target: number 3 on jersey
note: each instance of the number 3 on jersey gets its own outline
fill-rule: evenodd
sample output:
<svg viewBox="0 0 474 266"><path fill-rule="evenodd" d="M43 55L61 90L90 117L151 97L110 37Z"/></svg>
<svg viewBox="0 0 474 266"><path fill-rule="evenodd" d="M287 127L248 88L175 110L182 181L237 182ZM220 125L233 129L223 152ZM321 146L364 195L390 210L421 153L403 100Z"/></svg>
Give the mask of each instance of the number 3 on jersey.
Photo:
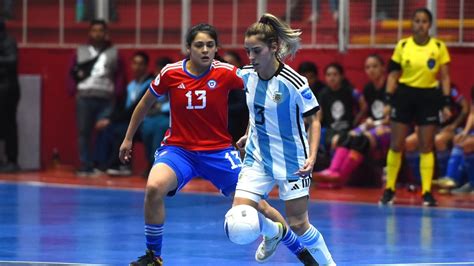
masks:
<svg viewBox="0 0 474 266"><path fill-rule="evenodd" d="M263 106L256 105L254 106L255 112L255 123L259 125L263 125L265 122L265 117L264 113L265 109Z"/></svg>
<svg viewBox="0 0 474 266"><path fill-rule="evenodd" d="M188 104L187 103L186 109L202 109L206 108L206 91L204 90L196 90L194 91L189 91L184 95L186 95ZM195 95L196 101L200 104L196 105L193 105L193 95Z"/></svg>

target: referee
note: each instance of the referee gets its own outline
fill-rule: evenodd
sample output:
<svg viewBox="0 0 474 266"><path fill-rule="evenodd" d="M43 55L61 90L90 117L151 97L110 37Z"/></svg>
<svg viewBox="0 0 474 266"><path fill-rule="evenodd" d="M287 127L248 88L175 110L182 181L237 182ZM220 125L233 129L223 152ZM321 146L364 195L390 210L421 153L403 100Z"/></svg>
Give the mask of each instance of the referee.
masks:
<svg viewBox="0 0 474 266"><path fill-rule="evenodd" d="M451 115L449 110L450 100L450 81L448 65L450 57L444 42L430 36L429 29L434 21L431 13L426 7L415 10L412 20L413 35L399 41L389 62L389 74L386 89L387 110L385 114L390 115L392 132L390 146L387 156L387 175L386 186L382 197L379 202L382 205L392 204L395 196L395 188L396 180L401 164L404 141L413 122L419 127L418 133L420 158L420 170L422 182L422 191L423 205L436 207L437 203L431 192L431 185L435 162L433 150L435 133L439 122L439 111L442 107L443 115L447 117ZM443 96L442 102L437 95L436 87L438 87L438 74L441 81Z"/></svg>

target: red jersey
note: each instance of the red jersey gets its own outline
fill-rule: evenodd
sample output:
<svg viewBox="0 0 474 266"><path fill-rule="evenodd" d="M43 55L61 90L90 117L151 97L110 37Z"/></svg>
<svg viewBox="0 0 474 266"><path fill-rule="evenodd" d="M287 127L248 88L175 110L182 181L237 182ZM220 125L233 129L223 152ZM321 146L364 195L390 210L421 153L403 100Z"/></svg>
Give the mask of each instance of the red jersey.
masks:
<svg viewBox="0 0 474 266"><path fill-rule="evenodd" d="M170 127L163 141L164 145L173 145L182 147L186 149L196 151L215 150L229 147L231 144L231 137L228 131L228 95L230 90L235 89L243 89L244 85L243 80L236 74L237 68L232 65L214 60L208 70L199 76L193 75L186 70L187 59L165 66L160 73L150 85L149 90L157 97L168 94L170 101Z"/></svg>

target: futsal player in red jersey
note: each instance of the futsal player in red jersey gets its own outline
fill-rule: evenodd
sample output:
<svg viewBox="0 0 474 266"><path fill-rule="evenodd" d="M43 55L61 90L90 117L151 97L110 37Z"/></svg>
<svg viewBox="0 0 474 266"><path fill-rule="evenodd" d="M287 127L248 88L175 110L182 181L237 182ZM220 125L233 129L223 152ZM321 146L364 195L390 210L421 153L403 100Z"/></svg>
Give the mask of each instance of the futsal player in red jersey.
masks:
<svg viewBox="0 0 474 266"><path fill-rule="evenodd" d="M180 190L194 177L199 176L208 180L226 196L233 196L234 194L241 166L239 154L232 145L231 137L227 130L228 95L230 90L243 89L244 85L234 66L214 60L218 44L217 31L209 24L198 24L190 29L186 37L188 58L166 66L150 85L149 89L139 103L133 114L124 140L121 146L119 157L124 164L131 159L133 137L139 125L156 99L167 94L170 100L170 127L161 146L155 153L155 161L148 178L145 195L145 232L147 253L129 265L163 265L161 253L165 212L164 197L173 195ZM265 201L258 208L270 219L284 223L284 218ZM296 254L301 261L312 260L311 256L296 238L290 250L299 250ZM316 265L314 261L305 265ZM301 249L294 247L300 245Z"/></svg>

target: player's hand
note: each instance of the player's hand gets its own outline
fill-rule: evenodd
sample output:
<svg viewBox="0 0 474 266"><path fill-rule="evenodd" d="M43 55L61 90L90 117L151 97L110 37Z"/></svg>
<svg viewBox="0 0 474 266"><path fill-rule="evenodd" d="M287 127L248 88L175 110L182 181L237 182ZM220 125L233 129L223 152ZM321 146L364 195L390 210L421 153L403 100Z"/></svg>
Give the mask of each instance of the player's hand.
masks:
<svg viewBox="0 0 474 266"><path fill-rule="evenodd" d="M463 141L467 139L468 133L469 132L462 131L461 133L457 134L454 138L454 142L455 144L459 144L463 142Z"/></svg>
<svg viewBox="0 0 474 266"><path fill-rule="evenodd" d="M241 137L236 143L237 148L240 150L244 150L248 137L249 136L245 135Z"/></svg>
<svg viewBox="0 0 474 266"><path fill-rule="evenodd" d="M126 140L124 140L121 145L120 148L119 153L119 157L120 161L124 164L126 164L130 162L132 157L132 141Z"/></svg>
<svg viewBox="0 0 474 266"><path fill-rule="evenodd" d="M302 168L301 168L296 172L294 174L299 176L302 177L308 176L312 173L315 162L315 159L309 158L305 161L305 163Z"/></svg>
<svg viewBox="0 0 474 266"><path fill-rule="evenodd" d="M444 108L443 106L442 113L444 121L446 121L450 119L452 115L452 113L449 107L447 106L445 106Z"/></svg>
<svg viewBox="0 0 474 266"><path fill-rule="evenodd" d="M370 118L368 118L364 121L365 129L368 130L372 129L374 127L374 123L373 119L369 117Z"/></svg>

